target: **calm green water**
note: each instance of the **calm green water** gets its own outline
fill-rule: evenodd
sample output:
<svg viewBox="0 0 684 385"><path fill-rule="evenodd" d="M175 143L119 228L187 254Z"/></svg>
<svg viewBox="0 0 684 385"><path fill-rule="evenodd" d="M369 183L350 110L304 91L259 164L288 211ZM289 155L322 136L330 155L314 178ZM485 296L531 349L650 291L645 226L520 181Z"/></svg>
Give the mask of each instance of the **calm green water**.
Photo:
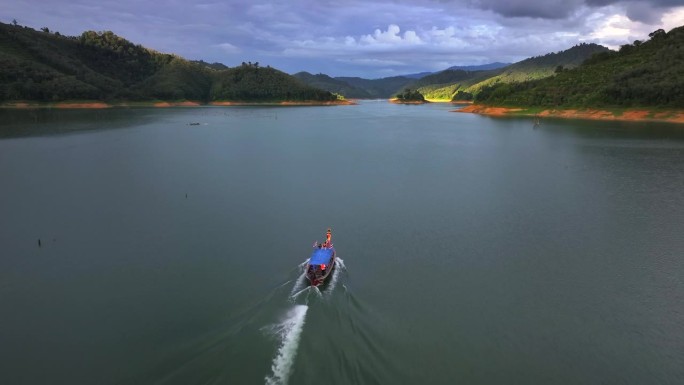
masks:
<svg viewBox="0 0 684 385"><path fill-rule="evenodd" d="M400 106L377 101L349 107L144 109L89 111L0 111L0 384L643 384L680 384L684 382L684 126L546 120L535 130L530 119L495 119L451 112L448 105ZM342 262L323 293L303 288L301 264L329 225Z"/></svg>

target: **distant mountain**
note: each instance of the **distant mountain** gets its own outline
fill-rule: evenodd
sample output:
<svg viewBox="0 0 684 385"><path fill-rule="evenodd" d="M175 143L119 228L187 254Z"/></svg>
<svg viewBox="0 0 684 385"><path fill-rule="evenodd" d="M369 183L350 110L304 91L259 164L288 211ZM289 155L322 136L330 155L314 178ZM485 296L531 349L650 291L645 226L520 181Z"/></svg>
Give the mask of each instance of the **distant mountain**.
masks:
<svg viewBox="0 0 684 385"><path fill-rule="evenodd" d="M315 75L303 73L295 75L301 80L311 86L342 94L346 97L363 98L389 98L408 88L417 89L426 99L448 101L455 99L472 99L479 91L483 87L501 82L505 83L518 82L552 76L559 65L566 69L575 67L595 53L605 52L609 49L599 45L583 43L567 50L531 58L512 64L496 62L483 65L469 66L455 66L443 71L432 73L426 72L401 76L378 79L366 79L355 77L339 77L333 78L323 74Z"/></svg>
<svg viewBox="0 0 684 385"><path fill-rule="evenodd" d="M513 63L507 63L496 62L492 63L480 65L460 66L453 66L448 68L447 70L456 70L475 71L492 70L502 68L510 65Z"/></svg>
<svg viewBox="0 0 684 385"><path fill-rule="evenodd" d="M299 72L294 75L297 79L310 86L319 88L342 95L346 98L371 99L386 99L394 96L415 82L416 79L412 79L405 76L400 76L377 79L366 79L358 77L336 77L334 78L324 74L313 75L307 72Z"/></svg>
<svg viewBox="0 0 684 385"><path fill-rule="evenodd" d="M328 92L308 86L291 76L270 67L261 67L256 63L244 63L240 67L228 68L217 63L191 62L175 55L163 54L132 43L110 32L100 32L88 31L77 37L69 37L50 32L46 27L43 31L36 31L31 28L0 23L0 102L19 100L37 101L88 100L145 100L244 101L249 102L299 100L325 101L336 100L336 96Z"/></svg>
<svg viewBox="0 0 684 385"><path fill-rule="evenodd" d="M568 67L556 67L553 76L515 83L498 82L482 87L476 98L476 102L491 105L531 107L591 108L600 107L669 107L682 108L684 104L684 66L681 61L684 56L684 25L667 32L661 29L649 34L650 40L644 42L640 41L623 45L618 52L595 48L598 52L579 65ZM548 65L558 64L553 60L548 60ZM577 57L572 61L579 64L581 58Z"/></svg>
<svg viewBox="0 0 684 385"><path fill-rule="evenodd" d="M453 66L446 69L448 70L456 70L475 71L479 71L496 69L506 67L512 63L493 62L495 63L490 63L481 65L459 66ZM435 72L422 72L413 74L401 75L401 76L412 79L420 79L430 75L435 74Z"/></svg>
<svg viewBox="0 0 684 385"><path fill-rule="evenodd" d="M355 77L338 77L334 79L343 81L355 87L363 89L371 95L371 98L390 98L412 84L415 80L402 76L397 76L378 79L366 79Z"/></svg>
<svg viewBox="0 0 684 385"><path fill-rule="evenodd" d="M362 88L354 86L345 81L333 78L324 74L320 74L314 75L307 72L300 72L293 75L297 79L310 86L318 88L342 95L347 98L364 99L374 98L370 93Z"/></svg>
<svg viewBox="0 0 684 385"><path fill-rule="evenodd" d="M421 73L417 73L405 75L400 75L403 77L411 79L419 79L429 75L433 74L433 72L419 72Z"/></svg>

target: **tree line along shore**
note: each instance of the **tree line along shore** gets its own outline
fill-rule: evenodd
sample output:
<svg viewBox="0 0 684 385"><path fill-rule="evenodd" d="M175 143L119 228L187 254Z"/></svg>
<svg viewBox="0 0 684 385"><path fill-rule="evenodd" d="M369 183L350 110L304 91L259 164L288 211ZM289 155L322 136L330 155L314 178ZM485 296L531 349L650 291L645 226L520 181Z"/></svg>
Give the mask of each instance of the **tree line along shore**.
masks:
<svg viewBox="0 0 684 385"><path fill-rule="evenodd" d="M616 51L594 44L580 44L567 50L527 59L520 62L482 70L450 69L414 78L398 77L378 79L340 78L302 73L290 75L271 67L249 62L234 67L200 61L189 61L178 56L161 53L132 43L110 32L87 31L78 36L65 36L45 28L39 31L18 24L0 24L0 108L71 108L220 106L265 104L270 105L326 105L355 104L344 97L383 97L402 104L418 104L435 101L469 102L473 104L458 111L498 116L513 115L572 117L592 119L681 121L684 100L684 27L653 31L646 40L623 45Z"/></svg>

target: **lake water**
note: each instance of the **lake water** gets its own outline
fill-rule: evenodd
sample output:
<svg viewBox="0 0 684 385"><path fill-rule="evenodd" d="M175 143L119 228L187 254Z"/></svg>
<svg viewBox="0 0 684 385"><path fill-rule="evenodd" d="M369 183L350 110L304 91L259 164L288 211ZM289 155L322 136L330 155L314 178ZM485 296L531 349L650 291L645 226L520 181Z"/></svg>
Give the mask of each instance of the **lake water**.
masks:
<svg viewBox="0 0 684 385"><path fill-rule="evenodd" d="M258 107L153 109L0 111L0 384L684 384L684 127L664 124L544 120L536 129L529 118L495 119L451 112L451 105L406 106L369 101L356 106L264 108ZM300 274L315 240L322 240L328 226L341 261L323 291L306 289Z"/></svg>

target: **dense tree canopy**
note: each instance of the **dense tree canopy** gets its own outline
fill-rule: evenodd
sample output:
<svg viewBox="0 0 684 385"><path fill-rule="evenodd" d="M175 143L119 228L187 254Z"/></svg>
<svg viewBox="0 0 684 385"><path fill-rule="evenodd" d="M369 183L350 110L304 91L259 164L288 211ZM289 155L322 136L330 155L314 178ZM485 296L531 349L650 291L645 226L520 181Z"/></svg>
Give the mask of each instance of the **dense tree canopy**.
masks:
<svg viewBox="0 0 684 385"><path fill-rule="evenodd" d="M210 101L221 100L254 102L263 101L307 100L320 101L337 100L337 95L304 84L291 76L269 67L260 67L258 63L247 63L235 68L229 68L218 63L191 62L177 56L160 53L132 43L109 31L101 32L87 31L77 37L67 37L45 29L38 31L25 27L0 23L0 101L25 100L41 101L82 100L185 100Z"/></svg>
<svg viewBox="0 0 684 385"><path fill-rule="evenodd" d="M579 67L557 71L555 75L545 79L507 84L496 84L485 87L476 96L476 102L493 105L560 107L588 107L606 106L627 107L654 106L684 108L684 37L684 26L672 30L668 33L662 30L651 33L649 41L635 41L634 44L623 45L618 52L610 51L597 53L587 60Z"/></svg>
<svg viewBox="0 0 684 385"><path fill-rule="evenodd" d="M396 95L396 99L400 101L417 101L421 102L425 101L425 99L423 95L417 90L413 90L409 88L406 88L405 90L401 92Z"/></svg>

